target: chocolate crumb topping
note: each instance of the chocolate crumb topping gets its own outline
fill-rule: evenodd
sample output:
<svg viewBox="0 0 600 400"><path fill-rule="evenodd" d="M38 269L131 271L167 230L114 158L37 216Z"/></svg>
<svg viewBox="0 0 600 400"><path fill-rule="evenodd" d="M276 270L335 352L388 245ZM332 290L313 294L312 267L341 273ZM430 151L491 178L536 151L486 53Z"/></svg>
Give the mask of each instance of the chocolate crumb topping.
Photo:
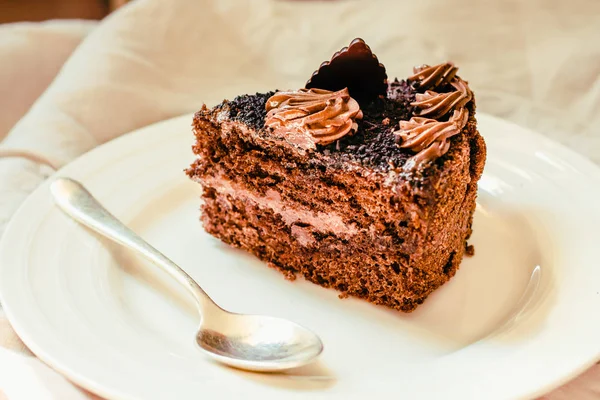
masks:
<svg viewBox="0 0 600 400"><path fill-rule="evenodd" d="M260 130L264 125L266 116L265 105L268 98L275 94L275 91L264 93L257 93L254 95L241 95L236 97L230 101L225 101L216 107L223 108L227 104L229 111L229 115L231 119L243 122L256 130Z"/></svg>
<svg viewBox="0 0 600 400"><path fill-rule="evenodd" d="M465 253L466 255L470 257L475 255L475 249L473 245L466 244Z"/></svg>

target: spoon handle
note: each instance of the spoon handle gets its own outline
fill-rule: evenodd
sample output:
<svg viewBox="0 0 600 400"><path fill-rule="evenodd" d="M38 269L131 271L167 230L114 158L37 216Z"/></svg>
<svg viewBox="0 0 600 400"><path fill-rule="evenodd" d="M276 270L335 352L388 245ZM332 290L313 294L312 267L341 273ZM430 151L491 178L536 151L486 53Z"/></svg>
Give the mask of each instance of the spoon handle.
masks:
<svg viewBox="0 0 600 400"><path fill-rule="evenodd" d="M196 300L201 311L205 312L214 307L220 308L186 272L131 230L105 209L81 183L69 178L57 178L50 184L50 190L57 205L69 216L78 222L94 230L104 236L138 253L163 269L189 290Z"/></svg>

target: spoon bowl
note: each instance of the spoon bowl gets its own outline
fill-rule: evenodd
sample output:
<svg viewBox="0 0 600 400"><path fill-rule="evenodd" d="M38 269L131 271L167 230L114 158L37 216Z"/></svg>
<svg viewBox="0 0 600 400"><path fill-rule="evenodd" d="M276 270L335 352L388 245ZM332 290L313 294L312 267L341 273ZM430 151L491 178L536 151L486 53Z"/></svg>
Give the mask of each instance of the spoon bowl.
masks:
<svg viewBox="0 0 600 400"><path fill-rule="evenodd" d="M160 252L145 241L111 214L78 182L69 178L56 178L51 184L50 189L53 197L59 208L76 221L139 254L167 272L189 291L196 301L199 312L202 318L196 341L200 348L216 360L237 368L255 371L277 371L301 366L312 362L323 351L323 344L317 335L295 323L284 319L265 316L237 314L224 310L213 301L191 276Z"/></svg>
<svg viewBox="0 0 600 400"><path fill-rule="evenodd" d="M311 331L295 323L284 319L266 316L237 314L226 312L214 319L208 318L203 319L197 337L197 344L210 356L218 361L237 368L256 371L274 371L302 366L318 357L324 348L318 336Z"/></svg>

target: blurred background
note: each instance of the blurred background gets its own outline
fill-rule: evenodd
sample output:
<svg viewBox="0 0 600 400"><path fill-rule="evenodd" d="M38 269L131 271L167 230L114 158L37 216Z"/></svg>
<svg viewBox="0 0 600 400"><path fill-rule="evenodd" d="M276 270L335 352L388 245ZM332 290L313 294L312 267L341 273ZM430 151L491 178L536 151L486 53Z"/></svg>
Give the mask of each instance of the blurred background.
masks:
<svg viewBox="0 0 600 400"><path fill-rule="evenodd" d="M32 22L37 21L43 21L51 19L91 19L96 20L101 19L108 14L123 5L128 0L0 0L0 23L28 21Z"/></svg>

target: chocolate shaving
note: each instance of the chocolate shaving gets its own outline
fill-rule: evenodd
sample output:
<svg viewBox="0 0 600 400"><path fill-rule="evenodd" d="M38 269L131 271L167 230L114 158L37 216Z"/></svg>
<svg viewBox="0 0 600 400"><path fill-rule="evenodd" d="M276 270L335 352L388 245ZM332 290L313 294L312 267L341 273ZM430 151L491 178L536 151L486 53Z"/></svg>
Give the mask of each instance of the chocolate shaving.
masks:
<svg viewBox="0 0 600 400"><path fill-rule="evenodd" d="M347 87L351 96L363 105L381 96L385 96L387 91L387 75L384 67L378 60L364 40L356 37L350 44L334 54L330 61L323 62L317 71L315 71L304 87L308 89L315 88L338 91Z"/></svg>

